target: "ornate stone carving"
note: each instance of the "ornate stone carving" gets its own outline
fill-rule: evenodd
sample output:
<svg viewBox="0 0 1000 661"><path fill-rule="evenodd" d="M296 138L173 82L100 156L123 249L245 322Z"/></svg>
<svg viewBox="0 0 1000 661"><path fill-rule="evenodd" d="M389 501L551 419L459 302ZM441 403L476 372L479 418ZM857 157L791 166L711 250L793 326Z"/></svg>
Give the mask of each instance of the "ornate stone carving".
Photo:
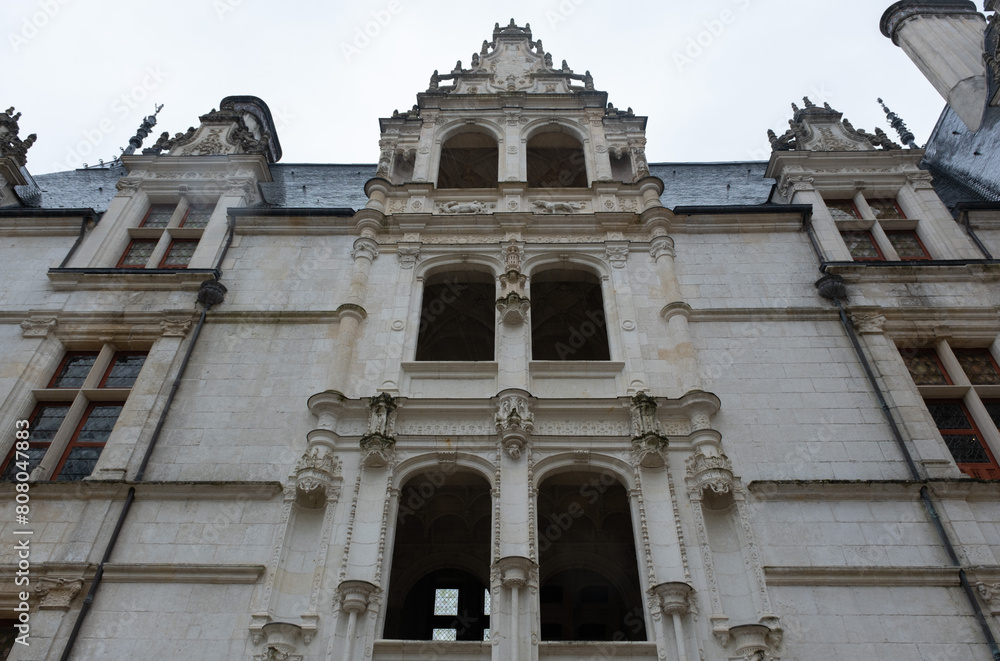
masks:
<svg viewBox="0 0 1000 661"><path fill-rule="evenodd" d="M607 246L605 256L614 268L623 268L626 266L629 249L628 244L624 245L611 245Z"/></svg>
<svg viewBox="0 0 1000 661"><path fill-rule="evenodd" d="M386 392L370 398L369 403L370 410L368 431L360 440L364 466L370 468L380 468L389 465L395 459L395 447L394 428L397 405L396 400Z"/></svg>
<svg viewBox="0 0 1000 661"><path fill-rule="evenodd" d="M352 259L357 260L360 256L372 261L379 255L378 243L372 239L361 237L354 242L353 248L351 253Z"/></svg>
<svg viewBox="0 0 1000 661"><path fill-rule="evenodd" d="M475 200L471 202L448 201L444 203L440 203L437 207L440 212L446 214L476 214L485 213L492 208L495 208L495 204L489 204Z"/></svg>
<svg viewBox="0 0 1000 661"><path fill-rule="evenodd" d="M913 189L918 190L922 189L929 190L934 190L933 177L929 172L920 171L920 172L911 173L907 174L907 181Z"/></svg>
<svg viewBox="0 0 1000 661"><path fill-rule="evenodd" d="M17 165L22 167L26 165L26 154L37 138L36 134L30 134L24 141L19 138L19 127L18 123L21 113L16 113L13 106L0 114L0 157L12 159Z"/></svg>
<svg viewBox="0 0 1000 661"><path fill-rule="evenodd" d="M516 460L520 458L528 443L528 439L534 427L534 418L529 408L528 394L518 391L501 395L498 405L498 411L495 417L495 425L504 449L510 457Z"/></svg>
<svg viewBox="0 0 1000 661"><path fill-rule="evenodd" d="M420 244L406 245L401 244L397 248L397 255L401 269L412 269L419 259L421 248Z"/></svg>
<svg viewBox="0 0 1000 661"><path fill-rule="evenodd" d="M141 180L126 178L122 178L116 183L117 197L131 197L139 191L141 186Z"/></svg>
<svg viewBox="0 0 1000 661"><path fill-rule="evenodd" d="M668 439L663 433L656 416L657 405L655 399L640 391L631 399L630 410L633 431L632 446L632 456L635 464L647 468L660 468L665 466L667 461L666 450L668 443Z"/></svg>
<svg viewBox="0 0 1000 661"><path fill-rule="evenodd" d="M516 587L520 588L535 585L537 581L536 573L537 569L534 562L529 558L514 556L499 559L494 569L502 586L508 588Z"/></svg>
<svg viewBox="0 0 1000 661"><path fill-rule="evenodd" d="M56 318L52 317L33 317L21 322L20 326L22 330L22 337L27 338L46 338L56 327L58 322Z"/></svg>
<svg viewBox="0 0 1000 661"><path fill-rule="evenodd" d="M795 192L814 191L814 178L809 176L796 175L794 176L788 176L783 179L779 185L779 192L784 198L791 199Z"/></svg>
<svg viewBox="0 0 1000 661"><path fill-rule="evenodd" d="M317 508L325 504L328 499L338 497L340 493L340 463L330 450L324 445L315 445L300 458L295 470L296 490L296 501L302 506L308 508Z"/></svg>
<svg viewBox="0 0 1000 661"><path fill-rule="evenodd" d="M690 608L690 596L694 589L688 584L680 582L671 582L655 586L651 591L655 595L657 607L665 614L674 614L672 613L684 614L688 612Z"/></svg>
<svg viewBox="0 0 1000 661"><path fill-rule="evenodd" d="M41 577L34 591L40 598L39 609L69 610L72 601L79 593L83 585L83 578L74 579Z"/></svg>
<svg viewBox="0 0 1000 661"><path fill-rule="evenodd" d="M772 651L768 639L771 633L770 628L759 623L729 627L729 641L735 649L735 653L748 661L773 661Z"/></svg>
<svg viewBox="0 0 1000 661"><path fill-rule="evenodd" d="M732 494L735 482L731 462L724 454L707 456L699 454L695 454L688 458L686 468L689 487L701 494L707 489L716 494Z"/></svg>
<svg viewBox="0 0 1000 661"><path fill-rule="evenodd" d="M301 661L303 656L295 654L303 630L299 625L281 622L271 622L262 626L259 635L255 636L255 644L259 644L261 640L266 647L263 653L254 656L255 661Z"/></svg>
<svg viewBox="0 0 1000 661"><path fill-rule="evenodd" d="M188 317L167 317L160 320L160 328L163 337L175 337L182 338L186 336L192 325L192 320Z"/></svg>
<svg viewBox="0 0 1000 661"><path fill-rule="evenodd" d="M558 213L574 213L584 209L584 205L582 202L535 200L532 204L535 213L551 214Z"/></svg>
<svg viewBox="0 0 1000 661"><path fill-rule="evenodd" d="M857 330L861 334L880 334L884 332L884 325L887 321L884 315L877 313L869 314L855 314L851 315L851 320Z"/></svg>
<svg viewBox="0 0 1000 661"><path fill-rule="evenodd" d="M502 323L513 326L525 323L528 317L528 313L530 308L530 300L520 295L513 291L497 300L496 307L500 314ZM501 279L505 277L501 275ZM523 278L526 276L519 276Z"/></svg>
<svg viewBox="0 0 1000 661"><path fill-rule="evenodd" d="M340 599L340 606L343 611L349 613L353 612L359 614L367 611L373 596L378 590L377 586L369 582L356 580L346 580L341 583L339 587Z"/></svg>
<svg viewBox="0 0 1000 661"><path fill-rule="evenodd" d="M780 137L772 130L768 130L768 137L773 151L801 150L822 151L867 151L879 148L886 150L901 149L899 145L893 142L882 129L877 128L873 134L854 128L848 120L844 119L842 114L825 103L822 108L811 102L808 98L804 98L805 107L800 109L796 104L792 104L794 114L789 123L790 128Z"/></svg>
<svg viewBox="0 0 1000 661"><path fill-rule="evenodd" d="M1000 615L1000 582L990 584L979 581L976 585L981 596L986 601L991 614L996 615Z"/></svg>
<svg viewBox="0 0 1000 661"><path fill-rule="evenodd" d="M657 236L651 242L650 254L654 260L658 260L662 256L676 257L674 246L674 242L672 238L668 236Z"/></svg>

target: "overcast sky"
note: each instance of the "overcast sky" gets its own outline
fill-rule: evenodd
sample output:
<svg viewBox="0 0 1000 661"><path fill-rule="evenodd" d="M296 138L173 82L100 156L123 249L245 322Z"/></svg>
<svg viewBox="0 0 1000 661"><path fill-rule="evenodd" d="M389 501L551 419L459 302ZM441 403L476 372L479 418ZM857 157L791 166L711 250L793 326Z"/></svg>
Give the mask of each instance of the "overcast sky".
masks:
<svg viewBox="0 0 1000 661"><path fill-rule="evenodd" d="M766 129L786 130L792 103L807 94L816 103L827 101L860 128L890 130L875 100L880 96L905 119L921 144L927 140L944 103L903 52L880 34L877 21L891 0L839 0L835 3L797 0L635 0L627 3L592 0L513 0L491 3L397 0L271 2L264 0L3 0L0 9L3 38L0 61L5 63L2 106L22 111L21 137L37 132L39 139L28 154L28 168L35 174L63 170L117 155L155 103L165 104L147 147L159 133L184 131L228 95L257 95L268 104L276 121L285 163L374 163L378 154L378 118L412 106L434 69L449 72L460 58L465 67L498 22L528 23L558 64L564 58L577 73L590 69L598 89L608 91L613 104L649 116L647 154L650 161L766 160L770 154Z"/></svg>

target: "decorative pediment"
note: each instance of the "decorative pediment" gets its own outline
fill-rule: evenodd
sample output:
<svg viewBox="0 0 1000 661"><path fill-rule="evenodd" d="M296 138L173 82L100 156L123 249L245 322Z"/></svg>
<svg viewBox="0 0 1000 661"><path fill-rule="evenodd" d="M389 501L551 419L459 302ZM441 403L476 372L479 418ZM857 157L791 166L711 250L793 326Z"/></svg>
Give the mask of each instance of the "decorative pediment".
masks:
<svg viewBox="0 0 1000 661"><path fill-rule="evenodd" d="M269 110L264 102L255 97L233 96L223 99L218 110L214 109L200 118L200 127L191 127L185 132L180 132L171 137L167 131L163 133L152 147L143 150L143 155L159 155L164 152L174 156L192 156L230 154L259 154L265 156L270 163L280 159L281 149L276 136L276 131Z"/></svg>
<svg viewBox="0 0 1000 661"><path fill-rule="evenodd" d="M800 108L793 103L794 116L789 122L790 127L780 138L772 129L767 132L773 151L861 151L902 149L894 142L878 127L873 135L861 129L855 129L848 120L843 118L843 114L833 109L826 102L821 108L804 97L805 108Z"/></svg>
<svg viewBox="0 0 1000 661"><path fill-rule="evenodd" d="M503 92L522 92L540 94L568 94L578 91L594 89L593 79L588 71L582 75L574 73L565 61L556 66L550 53L545 53L541 40L533 41L529 23L520 28L512 18L509 24L502 28L499 23L495 26L492 42L484 41L480 52L473 54L470 68L465 69L460 60L451 72L443 75L435 71L431 78L427 93L474 94L489 94Z"/></svg>

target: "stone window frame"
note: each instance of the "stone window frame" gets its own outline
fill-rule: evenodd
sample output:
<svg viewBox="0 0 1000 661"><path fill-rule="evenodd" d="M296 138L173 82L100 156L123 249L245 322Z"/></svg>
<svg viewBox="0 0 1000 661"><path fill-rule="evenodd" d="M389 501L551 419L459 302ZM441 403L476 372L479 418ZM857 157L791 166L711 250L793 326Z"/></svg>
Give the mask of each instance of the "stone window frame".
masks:
<svg viewBox="0 0 1000 661"><path fill-rule="evenodd" d="M934 256L928 248L925 238L921 236L921 225L919 219L912 218L901 206L898 194L872 194L866 197L863 191L858 191L851 197L838 197L834 191L820 192L825 202L848 200L855 214L855 219L833 217L830 205L827 208L839 232L858 231L868 232L881 259L869 258L852 258L853 261L916 262L934 260ZM889 233L911 232L924 253L922 257L913 257L901 258L895 248ZM868 201L869 197L872 201L879 200L892 201L901 217L879 220ZM845 241L844 246L850 252Z"/></svg>
<svg viewBox="0 0 1000 661"><path fill-rule="evenodd" d="M128 242L116 264L115 268L174 269L187 269L189 264L167 265L166 261L175 245L180 242L200 242L207 224L200 226L186 226L187 221L192 211L196 209L202 210L210 206L214 209L219 200L202 203L194 203L188 196L182 195L175 201L163 201L153 198L149 199L139 222L135 225L127 228ZM126 260L133 246L139 241L155 241L156 245L143 265L127 264ZM160 227L146 225L155 208L173 205L174 209L166 225Z"/></svg>
<svg viewBox="0 0 1000 661"><path fill-rule="evenodd" d="M1000 463L996 460L1000 453L1000 426L989 414L985 405L1000 400L1000 385L978 385L971 383L955 352L979 349L988 353L995 368L1000 372L1000 360L996 354L1000 349L1000 339L989 346L963 346L953 348L949 339L939 339L934 346L914 347L918 351L933 352L948 385L920 385L913 379L918 392L925 403L957 403L962 405L979 437L988 457L992 460L992 464L956 464L964 473L978 479L1000 479ZM941 443L946 445L944 438L937 426L932 420L931 426L938 434ZM952 457L950 449L947 456ZM901 351L907 350L901 346Z"/></svg>
<svg viewBox="0 0 1000 661"><path fill-rule="evenodd" d="M39 463L30 473L31 482L59 481L58 477L72 448L77 447L78 437L84 423L95 405L110 404L125 406L132 388L108 388L104 385L117 357L121 355L148 355L148 350L119 350L111 341L102 345L98 351L66 349L45 388L31 389L32 398L31 413L26 417L33 422L41 407L50 403L63 403L67 405L67 411ZM54 387L55 382L70 356L82 354L95 354L95 361L80 387ZM5 470L14 455L13 445L5 455L5 459L0 468ZM95 471L99 460L95 461Z"/></svg>

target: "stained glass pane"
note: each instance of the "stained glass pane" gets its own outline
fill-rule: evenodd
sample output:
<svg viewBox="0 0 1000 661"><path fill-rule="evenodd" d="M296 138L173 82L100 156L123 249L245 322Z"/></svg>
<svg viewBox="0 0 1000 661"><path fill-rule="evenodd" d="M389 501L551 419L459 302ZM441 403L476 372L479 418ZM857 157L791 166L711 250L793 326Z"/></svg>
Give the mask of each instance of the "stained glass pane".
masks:
<svg viewBox="0 0 1000 661"><path fill-rule="evenodd" d="M50 387L57 388L79 388L83 386L85 380L97 359L97 353L88 353L84 354L70 354L66 359L61 370L52 383Z"/></svg>
<svg viewBox="0 0 1000 661"><path fill-rule="evenodd" d="M189 209L183 222L183 227L188 228L205 228L215 208L213 204L207 205L192 205Z"/></svg>
<svg viewBox="0 0 1000 661"><path fill-rule="evenodd" d="M843 231L841 234L851 254L854 259L870 259L879 260L881 257L869 232L865 231Z"/></svg>
<svg viewBox="0 0 1000 661"><path fill-rule="evenodd" d="M123 267L144 268L155 249L157 242L156 240L133 240L120 264Z"/></svg>
<svg viewBox="0 0 1000 661"><path fill-rule="evenodd" d="M939 430L972 430L972 426L967 417L962 406L957 403L930 403L928 408Z"/></svg>
<svg viewBox="0 0 1000 661"><path fill-rule="evenodd" d="M903 353L903 358L916 385L948 385L948 382L933 352L927 351L922 351L914 353Z"/></svg>
<svg viewBox="0 0 1000 661"><path fill-rule="evenodd" d="M485 642L489 642L490 640L490 629L488 628L484 629L483 636L483 641Z"/></svg>
<svg viewBox="0 0 1000 661"><path fill-rule="evenodd" d="M906 219L897 206L894 200L888 199L875 199L867 201L877 220L896 219Z"/></svg>
<svg viewBox="0 0 1000 661"><path fill-rule="evenodd" d="M12 451L7 464L0 479L1 481L14 481L16 474L24 469L24 460L23 455L19 460ZM26 472L30 474L39 464L48 448L47 444L46 446L37 448L31 447L23 453L28 455L28 463ZM22 465L18 466L19 461Z"/></svg>
<svg viewBox="0 0 1000 661"><path fill-rule="evenodd" d="M435 595L434 616L453 616L458 614L458 603L459 589L435 589Z"/></svg>
<svg viewBox="0 0 1000 661"><path fill-rule="evenodd" d="M488 589L484 591L484 596L483 615L491 615L491 595Z"/></svg>
<svg viewBox="0 0 1000 661"><path fill-rule="evenodd" d="M457 629L433 629L433 633L432 640L439 641L457 641Z"/></svg>
<svg viewBox="0 0 1000 661"><path fill-rule="evenodd" d="M167 226L175 209L174 205L153 204L141 226L149 228L163 228Z"/></svg>
<svg viewBox="0 0 1000 661"><path fill-rule="evenodd" d="M890 231L885 233L901 260L916 259L925 259L929 257L923 248L919 241L915 231L911 230L906 230L902 231Z"/></svg>
<svg viewBox="0 0 1000 661"><path fill-rule="evenodd" d="M830 213L834 220L856 220L860 217L856 211L852 200L826 200L825 203Z"/></svg>
<svg viewBox="0 0 1000 661"><path fill-rule="evenodd" d="M2 475L0 475L0 481L13 481L17 473L26 469L23 462L27 461L27 473L33 471L41 461L49 447L50 443L70 408L68 404L40 405L31 421L29 432L30 445L28 450L23 453L28 455L28 459L20 458L21 466L18 466L14 449L10 454Z"/></svg>
<svg viewBox="0 0 1000 661"><path fill-rule="evenodd" d="M198 241L178 241L173 241L160 266L164 268L179 268L186 267L190 262L192 256L197 246Z"/></svg>
<svg viewBox="0 0 1000 661"><path fill-rule="evenodd" d="M1000 375L997 371L990 353L986 348L979 350L970 350L956 351L955 355L972 384L977 385L1000 385Z"/></svg>
<svg viewBox="0 0 1000 661"><path fill-rule="evenodd" d="M68 456L60 472L56 478L56 481L76 481L81 480L89 476L92 472L100 456L102 449L101 447L72 447Z"/></svg>
<svg viewBox="0 0 1000 661"><path fill-rule="evenodd" d="M131 388L134 384L137 377L144 363L146 356L142 354L138 355L122 354L118 354L115 358L103 386L109 388Z"/></svg>

